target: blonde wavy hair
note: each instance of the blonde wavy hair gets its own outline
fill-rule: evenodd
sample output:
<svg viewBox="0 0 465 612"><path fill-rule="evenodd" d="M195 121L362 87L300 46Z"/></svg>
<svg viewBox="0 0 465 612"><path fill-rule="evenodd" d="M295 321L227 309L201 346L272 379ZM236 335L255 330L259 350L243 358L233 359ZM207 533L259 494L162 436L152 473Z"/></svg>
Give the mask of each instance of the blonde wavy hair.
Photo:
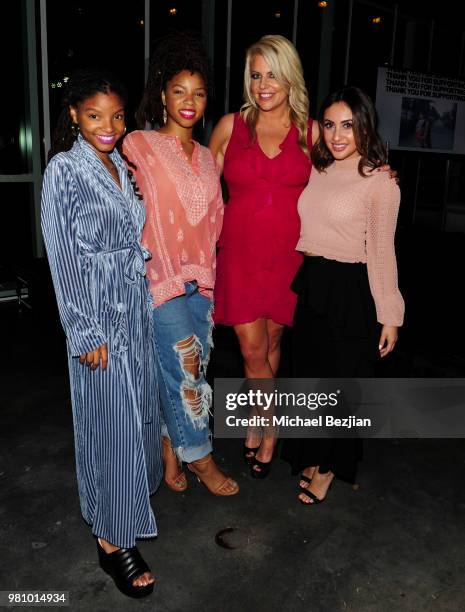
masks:
<svg viewBox="0 0 465 612"><path fill-rule="evenodd" d="M309 105L308 93L305 84L301 62L297 51L292 43L282 35L265 35L247 49L244 76L244 103L240 110L241 115L249 129L252 139L256 138L256 126L259 114L259 108L253 96L251 89L251 60L256 55L261 55L267 63L279 84L283 87L288 96L289 112L290 121L295 125L299 133L298 144L308 157L309 153L307 142L307 136Z"/></svg>

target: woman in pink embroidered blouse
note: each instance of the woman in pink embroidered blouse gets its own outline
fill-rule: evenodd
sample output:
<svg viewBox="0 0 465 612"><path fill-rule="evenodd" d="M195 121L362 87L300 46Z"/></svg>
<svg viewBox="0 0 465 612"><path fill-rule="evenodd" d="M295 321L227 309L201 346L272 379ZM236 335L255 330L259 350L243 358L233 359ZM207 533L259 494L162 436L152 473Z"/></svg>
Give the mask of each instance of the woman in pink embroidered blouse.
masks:
<svg viewBox="0 0 465 612"><path fill-rule="evenodd" d="M210 151L192 139L193 126L204 116L207 99L208 64L199 42L184 35L175 35L161 40L151 60L147 84L137 115L139 125L159 123L160 130L136 131L126 137L123 147L129 166L134 174L147 210L147 218L141 241L153 256L147 263L147 275L154 301L153 319L163 418L162 436L166 484L175 491L184 491L187 486L185 474L179 469L178 460L187 462L189 470L215 495L233 495L239 491L238 483L222 474L213 460L209 420L212 392L205 378L211 345L212 319L212 293L215 277L216 242L222 227L223 205L218 169Z"/></svg>

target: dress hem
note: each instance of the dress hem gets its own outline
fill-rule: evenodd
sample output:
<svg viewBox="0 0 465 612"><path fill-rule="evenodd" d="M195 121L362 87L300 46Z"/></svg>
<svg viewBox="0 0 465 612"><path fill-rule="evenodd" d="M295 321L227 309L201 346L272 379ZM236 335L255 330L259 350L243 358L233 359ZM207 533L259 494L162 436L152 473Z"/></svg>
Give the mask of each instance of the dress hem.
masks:
<svg viewBox="0 0 465 612"><path fill-rule="evenodd" d="M261 316L257 316L253 318L249 318L243 319L233 322L229 320L214 317L214 321L215 325L221 325L231 327L238 325L249 323L252 323L262 318L271 320L276 323L288 327L293 327L293 321L289 321L283 322L283 320L278 320L270 316L263 315Z"/></svg>

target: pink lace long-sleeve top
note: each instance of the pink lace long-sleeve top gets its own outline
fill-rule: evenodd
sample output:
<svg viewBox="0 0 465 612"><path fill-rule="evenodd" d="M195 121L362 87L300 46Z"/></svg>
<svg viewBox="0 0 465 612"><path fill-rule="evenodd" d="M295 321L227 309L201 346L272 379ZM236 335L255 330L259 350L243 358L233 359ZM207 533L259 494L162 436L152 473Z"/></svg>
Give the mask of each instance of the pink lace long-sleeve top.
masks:
<svg viewBox="0 0 465 612"><path fill-rule="evenodd" d="M142 235L142 244L151 252L152 258L145 264L155 307L170 299L185 293L184 282L197 280L200 292L211 299L215 279L216 257L216 242L221 231L223 216L223 204L218 168L210 151L195 141L191 163L187 158L178 137L152 131L133 131L124 139L123 151L128 160L136 167L129 167L134 174L146 207L146 222Z"/></svg>
<svg viewBox="0 0 465 612"><path fill-rule="evenodd" d="M358 173L359 156L354 158L334 162L323 172L313 170L309 183L301 195L298 204L298 211L301 218L301 234L296 249L342 262L361 262L367 264L370 287L376 308L378 322L385 325L402 326L404 314L404 302L398 288L397 269L394 241L400 198L400 191L395 181L386 172L373 172L365 178Z"/></svg>

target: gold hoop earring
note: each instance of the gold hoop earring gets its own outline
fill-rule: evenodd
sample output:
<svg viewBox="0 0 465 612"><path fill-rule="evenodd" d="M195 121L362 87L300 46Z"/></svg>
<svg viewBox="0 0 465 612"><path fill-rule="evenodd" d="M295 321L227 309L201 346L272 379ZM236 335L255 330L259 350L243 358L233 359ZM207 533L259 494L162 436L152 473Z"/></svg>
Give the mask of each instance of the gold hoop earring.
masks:
<svg viewBox="0 0 465 612"><path fill-rule="evenodd" d="M167 122L167 115L166 106L163 106L163 123L166 124Z"/></svg>
<svg viewBox="0 0 465 612"><path fill-rule="evenodd" d="M205 115L203 115L202 118L202 128L205 129Z"/></svg>

